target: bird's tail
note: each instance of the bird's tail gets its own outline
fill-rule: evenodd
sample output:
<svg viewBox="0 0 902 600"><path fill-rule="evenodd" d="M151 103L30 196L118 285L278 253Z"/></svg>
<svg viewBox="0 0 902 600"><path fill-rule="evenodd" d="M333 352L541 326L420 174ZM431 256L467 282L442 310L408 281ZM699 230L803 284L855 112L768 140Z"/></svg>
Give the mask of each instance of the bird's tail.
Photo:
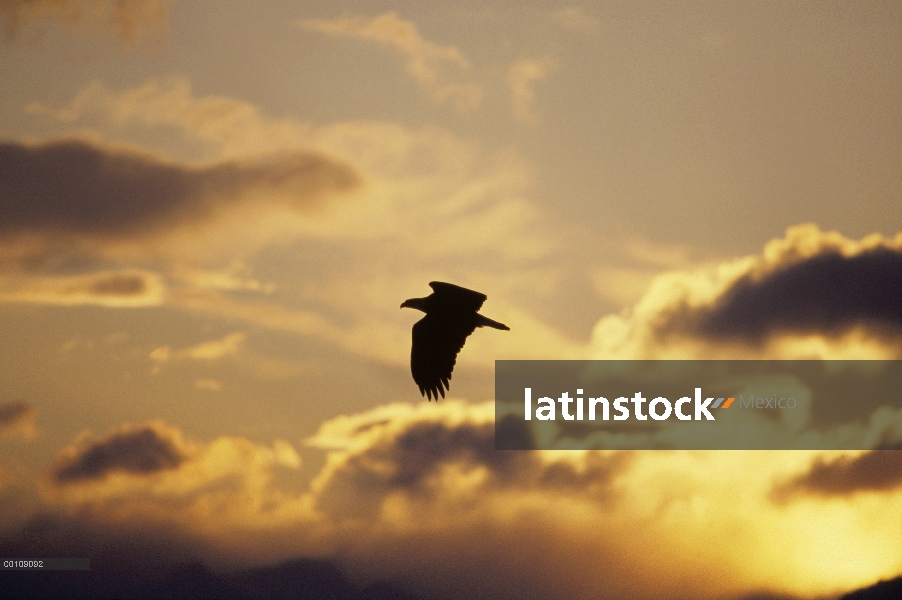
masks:
<svg viewBox="0 0 902 600"><path fill-rule="evenodd" d="M486 326L501 330L510 330L509 327L499 322L495 321L480 314L477 314L478 319L477 323L477 327L481 327Z"/></svg>

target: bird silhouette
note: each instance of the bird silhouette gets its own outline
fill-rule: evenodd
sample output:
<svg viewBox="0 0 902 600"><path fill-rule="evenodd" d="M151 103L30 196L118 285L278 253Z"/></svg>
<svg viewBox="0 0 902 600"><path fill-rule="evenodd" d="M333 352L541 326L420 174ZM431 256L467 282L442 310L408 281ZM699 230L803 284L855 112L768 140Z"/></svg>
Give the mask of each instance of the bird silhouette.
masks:
<svg viewBox="0 0 902 600"><path fill-rule="evenodd" d="M478 327L486 326L501 330L509 330L508 326L483 316L477 312L487 298L484 294L448 283L434 281L429 283L434 293L426 297L408 299L400 306L417 309L427 314L414 325L412 331L411 373L423 396L438 399L440 393L444 399L446 389L450 389L449 383L458 353L464 345L467 337Z"/></svg>

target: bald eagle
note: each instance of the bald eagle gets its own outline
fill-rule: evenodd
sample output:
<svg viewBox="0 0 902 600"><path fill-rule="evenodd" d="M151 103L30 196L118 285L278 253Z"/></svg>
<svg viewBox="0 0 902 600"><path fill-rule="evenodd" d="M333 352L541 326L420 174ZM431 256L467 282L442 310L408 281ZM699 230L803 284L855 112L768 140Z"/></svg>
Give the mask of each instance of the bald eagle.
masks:
<svg viewBox="0 0 902 600"><path fill-rule="evenodd" d="M477 313L487 297L484 294L448 283L434 281L429 283L434 293L426 297L408 299L400 306L417 309L427 314L414 325L412 332L411 373L423 396L438 399L439 393L444 398L456 359L468 336L478 327L486 326L501 330L510 330L507 326Z"/></svg>

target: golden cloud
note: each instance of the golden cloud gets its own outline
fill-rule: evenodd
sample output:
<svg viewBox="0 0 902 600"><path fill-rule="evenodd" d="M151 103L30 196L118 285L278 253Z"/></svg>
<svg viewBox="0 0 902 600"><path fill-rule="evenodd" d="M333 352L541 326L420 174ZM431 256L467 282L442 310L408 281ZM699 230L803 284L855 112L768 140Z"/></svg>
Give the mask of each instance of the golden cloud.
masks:
<svg viewBox="0 0 902 600"><path fill-rule="evenodd" d="M603 503L614 498L613 486L616 477L629 463L629 453L605 453L583 454L576 461L554 460L540 453L496 451L494 447L494 407L492 403L473 406L449 400L436 407L431 406L399 404L382 406L362 414L340 417L325 423L307 444L331 450L328 464L313 482L318 508L337 520L365 517L377 520L389 517L392 525L407 530L418 528L422 518L433 521L421 511L470 510L483 498L510 490L539 491L546 493L575 494Z"/></svg>
<svg viewBox="0 0 902 600"><path fill-rule="evenodd" d="M881 494L802 495L789 503L774 503L772 490L818 464L846 472L861 472L863 482L877 472L890 473L891 463L871 467L837 453L769 452L495 452L492 405L447 401L438 404L392 404L328 420L306 444L326 453L326 464L305 491L282 493L274 476L279 467L297 468L301 460L287 441L264 447L242 438L221 437L208 443L188 442L177 428L159 422L122 427L100 438L85 433L61 453L41 489L48 506L101 523L157 523L157 529L173 526L213 543L218 553L249 560L282 560L300 554L336 555L355 577L412 581L412 589L445 597L497 597L512 590L530 590L548 598L722 599L764 590L811 597L863 585L898 572L902 543L894 533L902 523L902 516L892 509L902 497L898 485L881 486ZM847 561L850 551L862 560ZM459 573L469 574L462 586Z"/></svg>
<svg viewBox="0 0 902 600"><path fill-rule="evenodd" d="M115 93L96 81L80 91L68 106L55 109L33 104L32 109L72 122L95 114L118 125L176 126L192 138L214 143L220 156L230 156L244 164L247 156L263 152L304 153L336 158L339 164L350 164L364 186L351 203L333 203L325 217L292 222L295 235L312 239L376 242L409 256L412 249L427 260L450 256L467 257L492 251L513 259L532 259L547 255L551 239L535 230L540 215L521 197L529 179L525 162L510 150L489 152L438 127L426 127L416 130L385 122L342 122L316 129L293 119L271 119L247 102L219 96L194 97L188 80L177 78L151 79L137 88Z"/></svg>
<svg viewBox="0 0 902 600"><path fill-rule="evenodd" d="M534 85L545 78L555 70L556 62L550 58L545 58L540 60L532 59L524 59L515 63L509 68L507 80L511 95L512 106L515 118L527 124L534 125L538 123L538 117L534 111L534 100L535 96Z"/></svg>
<svg viewBox="0 0 902 600"><path fill-rule="evenodd" d="M524 197L529 184L529 165L512 150L490 151L435 126L413 129L385 122L346 122L315 128L298 120L269 118L248 102L217 96L195 97L185 78L151 79L136 88L115 92L94 81L63 108L31 107L68 121L95 118L118 127L175 126L192 139L210 143L218 149L213 163L240 162L264 149L286 153L314 153L351 166L362 183L352 194L301 215L277 210L241 212L236 206L233 217L217 220L214 231L171 233L162 252L176 258L166 300L173 305L226 319L320 338L354 352L390 364L403 364L409 352L411 317L396 309L402 299L417 295L425 282L436 278L453 281L488 292L498 317L517 333L507 337L473 336L460 361L486 367L498 356L510 358L587 357L587 347L548 325L537 313L517 306L524 292L533 296L555 294L552 268L535 266L554 252L553 237L539 213ZM293 306L247 298L231 291L275 289L272 282L261 283L239 266L264 242L290 242L286 272L301 283ZM120 246L108 255L117 260L145 260L147 252ZM207 266L226 261L239 267L224 269ZM211 240L227 240L227 244L210 244Z"/></svg>
<svg viewBox="0 0 902 600"><path fill-rule="evenodd" d="M196 379L195 382L195 387L200 390L217 391L221 390L222 385L219 381L212 379Z"/></svg>
<svg viewBox="0 0 902 600"><path fill-rule="evenodd" d="M220 529L225 536L234 529L253 524L263 527L273 507L286 497L271 487L273 471L277 467L296 469L300 466L300 458L289 442L277 439L271 447L261 446L243 438L222 436L206 444L186 440L178 428L157 421L136 425L126 425L99 438L85 432L60 453L41 488L45 501L64 510L87 510L99 518L110 520L146 519L177 523L191 530L202 530L213 533Z"/></svg>
<svg viewBox="0 0 902 600"><path fill-rule="evenodd" d="M476 83L466 83L461 80L461 75L470 69L470 64L456 47L438 45L423 38L412 22L401 19L392 11L371 19L360 17L345 17L333 20L313 19L300 21L300 26L308 30L334 35L377 42L394 49L405 57L408 73L430 93L436 103L451 102L459 112L468 112L479 106L483 94L482 89Z"/></svg>
<svg viewBox="0 0 902 600"><path fill-rule="evenodd" d="M323 218L292 221L295 236L324 240L379 242L408 256L412 249L427 259L495 252L514 259L531 259L548 254L550 240L534 231L538 214L521 196L528 180L526 163L510 150L489 152L438 127L426 127L416 130L384 122L341 122L317 129L294 119L275 120L262 115L254 106L236 99L213 96L195 98L185 78L152 79L137 88L115 93L96 81L80 92L68 106L56 110L36 105L31 108L68 120L77 120L95 114L120 125L131 123L154 126L175 125L193 138L215 143L221 156L231 156L243 164L247 156L262 152L303 153L332 157L352 168L364 184L352 203L333 203Z"/></svg>
<svg viewBox="0 0 902 600"><path fill-rule="evenodd" d="M32 114L43 115L64 123L72 123L93 117L97 117L118 127L136 123L143 126L157 126L174 125L194 139L215 143L226 156L260 155L275 151L308 148L310 143L311 126L293 119L274 119L261 114L258 108L252 104L235 98L211 95L198 98L193 94L190 80L182 76L152 77L139 86L118 92L110 89L100 80L93 80L78 92L69 103L61 107L52 107L40 102L32 102L25 109Z"/></svg>
<svg viewBox="0 0 902 600"><path fill-rule="evenodd" d="M496 597L522 587L549 598L727 598L767 590L811 596L866 583L898 571L899 540L891 533L902 521L896 512L888 529L881 521L900 496L898 488L877 501L853 501L817 511L772 503L773 482L784 480L822 454L810 452L781 452L779 462L767 452L495 452L492 403L473 405L452 401L434 405L389 405L327 421L307 444L330 451L326 465L312 483L313 507L332 522L346 552L359 569L374 576L404 576L445 594ZM853 565L842 560L851 547L871 558ZM782 560L780 573L760 566ZM460 572L469 573L465 589L458 588ZM750 553L762 562L745 560Z"/></svg>
<svg viewBox="0 0 902 600"><path fill-rule="evenodd" d="M152 272L135 270L124 270L111 272L97 272L85 275L62 277L39 277L31 278L11 291L0 292L0 302L17 302L64 306L91 305L115 308L130 308L162 305L165 294L165 287L160 276Z"/></svg>
<svg viewBox="0 0 902 600"><path fill-rule="evenodd" d="M212 340L186 349L185 353L187 357L195 360L217 360L223 357L236 354L240 349L246 338L245 334L241 332L234 332L219 340Z"/></svg>
<svg viewBox="0 0 902 600"><path fill-rule="evenodd" d="M599 20L595 17L589 14L581 6L570 6L550 13L550 19L555 23L568 30L583 33L591 33L596 31L599 26Z"/></svg>
<svg viewBox="0 0 902 600"><path fill-rule="evenodd" d="M233 332L220 339L203 342L194 346L174 351L168 346L162 346L155 349L150 353L150 358L157 362L166 362L173 359L185 359L207 361L214 361L228 356L232 356L238 353L246 339L246 335L242 332Z"/></svg>
<svg viewBox="0 0 902 600"><path fill-rule="evenodd" d="M251 269L240 261L233 261L229 267L224 269L203 269L181 265L176 265L172 274L174 278L195 288L215 290L233 290L256 291L267 293L275 292L276 284L271 282L263 283L250 276Z"/></svg>
<svg viewBox="0 0 902 600"><path fill-rule="evenodd" d="M102 33L113 32L121 43L128 45L148 41L160 42L165 35L170 13L175 0L121 0L114 2L102 0L1 0L0 5L0 21L3 25L7 39L12 39L24 28L47 22L56 22L71 29L85 27L89 30Z"/></svg>

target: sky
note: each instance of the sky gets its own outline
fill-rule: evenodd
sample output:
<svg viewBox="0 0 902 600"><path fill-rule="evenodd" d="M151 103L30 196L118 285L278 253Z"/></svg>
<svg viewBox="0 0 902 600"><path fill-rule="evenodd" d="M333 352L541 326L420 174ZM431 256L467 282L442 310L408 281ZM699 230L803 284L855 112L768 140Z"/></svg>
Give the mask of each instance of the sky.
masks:
<svg viewBox="0 0 902 600"><path fill-rule="evenodd" d="M902 3L720 2L473 3L156 0L0 0L0 381L0 547L99 556L110 550L173 561L195 557L220 572L306 558L326 561L356 581L390 580L417 597L738 599L760 594L822 599L902 573L902 461L896 452L710 452L494 451L494 360L504 359L902 358ZM421 315L398 305L426 294L435 279L485 292L483 313L511 329L475 331L459 356L448 399L426 403L409 375L410 328Z"/></svg>

